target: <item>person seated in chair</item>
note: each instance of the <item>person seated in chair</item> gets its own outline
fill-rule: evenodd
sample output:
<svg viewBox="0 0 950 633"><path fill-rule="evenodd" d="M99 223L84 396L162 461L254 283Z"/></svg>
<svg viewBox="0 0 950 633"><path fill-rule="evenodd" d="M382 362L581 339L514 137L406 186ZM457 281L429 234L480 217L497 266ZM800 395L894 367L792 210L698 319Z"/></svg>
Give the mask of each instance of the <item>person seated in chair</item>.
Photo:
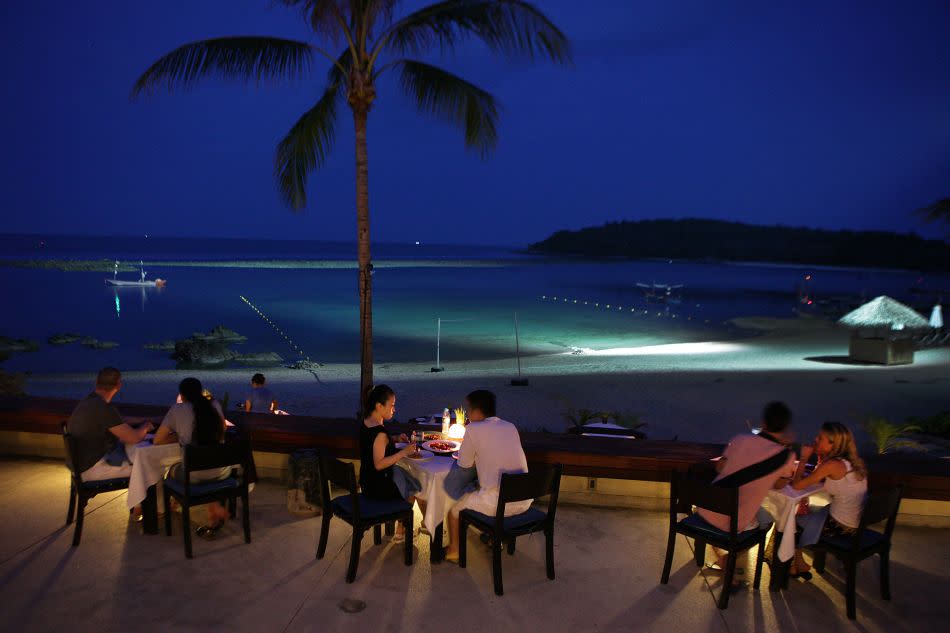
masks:
<svg viewBox="0 0 950 633"><path fill-rule="evenodd" d="M201 382L197 378L189 377L182 380L179 386L179 396L181 401L170 408L157 431L153 440L153 444L167 444L177 442L181 445L209 446L223 443L225 435L225 418L219 404L206 398ZM196 534L207 539L212 539L230 517L228 510L218 502L208 503L208 525L196 528ZM198 471L191 472L191 484L226 479L233 469L229 468ZM183 481L183 468L180 462L170 469L169 476Z"/></svg>
<svg viewBox="0 0 950 633"><path fill-rule="evenodd" d="M134 446L145 438L150 429L149 423L134 427L126 423L111 402L122 386L121 373L117 368L105 367L98 372L94 391L78 403L67 422L67 432L73 437L76 447L76 463L74 467L84 481L90 481L130 477L132 468L130 456L134 456Z"/></svg>
<svg viewBox="0 0 950 633"><path fill-rule="evenodd" d="M251 379L251 390L247 396L244 403L244 410L248 412L272 413L277 410L278 403L273 394L265 385L266 379L262 373L255 373Z"/></svg>
<svg viewBox="0 0 950 633"><path fill-rule="evenodd" d="M501 477L505 473L528 473L527 462L518 431L515 425L496 416L496 395L487 390L477 390L469 394L466 399L469 420L459 452L458 464L460 468L476 468L479 489L462 496L451 509L449 516L449 531L450 541L446 554L446 560L457 563L459 556L460 522L459 517L461 510L468 509L493 517L497 509ZM531 507L532 499L506 504L505 516L513 516L525 512Z"/></svg>
<svg viewBox="0 0 950 633"><path fill-rule="evenodd" d="M848 427L838 422L824 422L813 444L802 446L802 458L790 484L798 491L820 483L831 498L830 504L824 509L798 518L804 529L799 545L812 545L821 538L850 537L858 530L868 487L866 466L859 455L853 435ZM791 576L811 580L810 568L804 560L801 549L797 549L791 571ZM805 475L806 463L813 453L818 455L819 463L810 475Z"/></svg>
<svg viewBox="0 0 950 633"><path fill-rule="evenodd" d="M383 501L403 499L411 505L417 501L424 516L425 510L424 500L417 497L422 486L406 470L394 466L401 460L417 453L417 447L403 435L392 438L385 432L384 423L395 416L396 393L386 385L377 385L369 390L364 403L365 419L361 422L359 436L360 462L359 482L362 494L368 498ZM402 523L398 523L392 541L398 543L403 542L407 537ZM405 441L407 445L398 451L395 447L393 440Z"/></svg>
<svg viewBox="0 0 950 633"><path fill-rule="evenodd" d="M717 474L714 483L733 476L739 477L780 454L786 452L788 457L779 465L758 477L739 486L738 532L758 528L760 524L772 521L761 507L769 490L783 487L787 482L786 478L794 471L795 453L788 448L793 438L791 427L792 412L783 402L771 402L763 409L761 429L759 433L745 433L732 438L716 465ZM730 518L725 515L698 508L697 512L708 524L727 533L730 528ZM717 551L719 567L725 569L725 553ZM735 578L734 587L741 583Z"/></svg>

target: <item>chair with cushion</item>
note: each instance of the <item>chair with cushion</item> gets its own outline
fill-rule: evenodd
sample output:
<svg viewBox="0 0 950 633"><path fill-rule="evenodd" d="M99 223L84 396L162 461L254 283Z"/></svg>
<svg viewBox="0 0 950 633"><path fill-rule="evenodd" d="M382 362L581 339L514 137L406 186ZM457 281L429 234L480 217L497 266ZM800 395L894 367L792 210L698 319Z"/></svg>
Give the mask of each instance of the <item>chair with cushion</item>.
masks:
<svg viewBox="0 0 950 633"><path fill-rule="evenodd" d="M720 609L727 609L738 553L759 546L753 585L755 589L759 588L767 535L772 523L742 532L738 532L738 487L720 487L703 480L693 478L674 471L671 477L669 537L666 556L660 582L665 585L669 579L674 553L676 535L680 534L695 539L697 546L696 564L701 567L704 561L699 545L709 544L728 552L726 568L724 572L723 587L717 604ZM713 526L691 510L694 505L730 517L730 531L723 531ZM687 513L686 518L679 520L678 513Z"/></svg>
<svg viewBox="0 0 950 633"><path fill-rule="evenodd" d="M506 543L509 556L515 553L515 538L537 532L543 532L545 537L547 578L555 579L553 542L554 526L562 468L561 464L553 465L540 464L531 466L528 473L501 475L498 504L494 517L467 509L460 513L459 567L466 568L467 554L467 529L469 525L489 536L492 549L492 571L495 595L503 595L501 556L502 543ZM531 507L525 513L505 517L505 504L532 499L538 499L549 495L547 511Z"/></svg>
<svg viewBox="0 0 950 633"><path fill-rule="evenodd" d="M823 537L816 544L809 547L814 553L814 568L819 573L824 573L827 552L831 554L843 562L846 570L846 595L847 617L854 620L856 616L856 575L857 563L878 553L880 559L880 586L882 600L890 600L889 571L889 557L892 535L899 509L902 493L902 486L878 490L870 493L865 504L858 530L853 536L843 536L831 538ZM886 521L884 531L880 532L868 527Z"/></svg>
<svg viewBox="0 0 950 633"><path fill-rule="evenodd" d="M322 455L319 460L319 475L323 505L322 522L316 557L322 560L326 550L331 518L336 516L352 526L351 553L345 579L348 584L355 580L363 535L367 529L374 528L374 544L381 544L381 529L383 524L400 521L405 529L404 556L407 567L413 563L413 506L402 499L381 501L369 498L359 492L354 465ZM331 500L330 489L331 483L343 489L346 493Z"/></svg>
<svg viewBox="0 0 950 633"><path fill-rule="evenodd" d="M118 478L101 480L83 481L80 472L75 468L77 448L75 439L68 433L67 423L63 420L61 427L64 443L66 461L71 477L70 495L66 521L67 526L71 524L75 515L76 521L72 543L74 547L79 545L81 538L84 521L84 511L89 499L101 493L129 489L129 478Z"/></svg>
<svg viewBox="0 0 950 633"><path fill-rule="evenodd" d="M190 507L215 502L233 501L239 496L242 501L242 518L245 543L251 543L247 473L250 469L251 451L249 442L245 439L236 439L222 444L207 446L187 445L183 447L183 459L180 479L168 475L164 480L165 529L167 535L171 536L171 497L177 499L181 505L185 554L188 559L193 558L190 513ZM196 482L191 481L191 472L211 469L222 469L233 466L241 466L232 469L229 477L219 480Z"/></svg>

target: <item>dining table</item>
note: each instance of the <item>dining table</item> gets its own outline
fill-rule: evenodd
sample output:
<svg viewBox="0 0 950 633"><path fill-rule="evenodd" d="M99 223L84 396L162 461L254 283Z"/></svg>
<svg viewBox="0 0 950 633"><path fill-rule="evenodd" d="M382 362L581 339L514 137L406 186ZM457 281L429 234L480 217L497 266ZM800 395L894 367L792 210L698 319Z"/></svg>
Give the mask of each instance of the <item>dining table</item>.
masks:
<svg viewBox="0 0 950 633"><path fill-rule="evenodd" d="M396 465L403 468L421 484L421 491L416 495L427 503L422 523L431 535L430 560L435 563L441 562L444 556L444 521L454 501L445 491L444 484L455 460L451 455L432 454L431 456L421 459L403 458Z"/></svg>
<svg viewBox="0 0 950 633"><path fill-rule="evenodd" d="M135 445L128 451L132 466L127 497L127 503L130 510L135 507L141 505L143 518L143 531L148 534L158 534L157 510L158 506L157 487L162 480L168 468L182 459L181 447L177 442L155 445L148 439Z"/></svg>
<svg viewBox="0 0 950 633"><path fill-rule="evenodd" d="M787 588L790 563L795 554L796 544L795 538L797 509L801 500L808 499L810 504L813 500L819 504L823 501L827 504L827 495L823 491L823 485L817 484L798 491L789 484L782 488L770 490L765 497L762 506L771 516L775 523L774 545L770 565L771 571L770 590L774 591ZM787 533L791 538L784 538Z"/></svg>

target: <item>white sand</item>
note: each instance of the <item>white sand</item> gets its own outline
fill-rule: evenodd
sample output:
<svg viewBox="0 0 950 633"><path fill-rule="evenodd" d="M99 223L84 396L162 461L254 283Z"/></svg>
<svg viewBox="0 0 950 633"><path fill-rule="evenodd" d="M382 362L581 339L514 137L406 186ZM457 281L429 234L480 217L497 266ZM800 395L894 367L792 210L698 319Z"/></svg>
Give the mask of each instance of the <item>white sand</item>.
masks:
<svg viewBox="0 0 950 633"><path fill-rule="evenodd" d="M389 383L397 392L397 419L441 411L444 406L459 406L468 390L485 387L498 393L501 416L517 422L522 429L562 431L568 426L563 416L568 401L578 408L635 411L650 425L645 429L651 438L721 442L746 429L746 421L756 423L763 403L778 398L792 406L801 437L811 437L821 422L832 418L855 426L872 413L899 422L912 415L930 415L950 408L950 348L921 351L912 366L888 367L852 365L826 361L847 355L848 332L817 325L786 327L770 321L770 332L753 338L594 351L578 355L556 354L523 359L523 372L530 380L529 387L510 387L509 380L516 372L515 360L447 364L443 373L429 373L429 364L381 364L376 367L376 381ZM345 417L355 412L359 369L356 364L335 364L318 370L319 381L305 370L267 369L268 383L279 399L281 407L294 413ZM195 374L218 396L228 391L234 403L246 391L253 368L209 371L127 371L120 401L165 404L174 400L178 380ZM27 386L29 394L78 398L90 389L92 374L46 374L31 376ZM807 357L827 357L825 362L809 361Z"/></svg>

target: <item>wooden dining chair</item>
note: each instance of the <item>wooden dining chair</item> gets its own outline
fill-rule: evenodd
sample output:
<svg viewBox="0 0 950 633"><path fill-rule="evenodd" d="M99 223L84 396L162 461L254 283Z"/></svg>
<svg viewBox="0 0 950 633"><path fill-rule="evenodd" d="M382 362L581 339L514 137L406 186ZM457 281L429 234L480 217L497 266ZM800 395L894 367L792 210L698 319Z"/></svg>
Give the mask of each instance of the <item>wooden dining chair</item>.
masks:
<svg viewBox="0 0 950 633"><path fill-rule="evenodd" d="M236 505L233 501L240 496L242 503L242 523L245 543L251 543L249 504L248 474L250 470L251 454L250 443L245 439L236 439L225 443L208 446L187 445L183 447L183 457L180 479L167 475L164 480L165 529L168 536L172 534L171 515L171 497L176 498L181 506L185 555L189 559L193 558L190 507L213 502L228 502L232 508ZM195 471L226 468L231 466L241 466L231 470L230 476L224 479L198 482L191 482L191 473Z"/></svg>
<svg viewBox="0 0 950 633"><path fill-rule="evenodd" d="M830 553L844 563L846 575L846 603L847 617L852 620L856 618L856 581L857 563L876 554L880 557L880 591L883 600L891 600L889 577L889 557L892 536L902 496L902 486L878 490L870 493L866 501L858 530L853 536L823 537L815 545L805 548L814 552L813 566L818 573L825 573L826 554ZM884 532L879 532L868 527L885 521Z"/></svg>
<svg viewBox="0 0 950 633"><path fill-rule="evenodd" d="M101 493L129 489L129 478L125 477L100 480L83 481L81 474L75 466L78 451L75 438L68 433L66 421L61 421L61 428L64 444L66 464L70 472L70 491L66 522L67 526L71 524L75 516L76 523L71 546L75 547L80 544L84 522L84 513L86 505L90 499Z"/></svg>
<svg viewBox="0 0 950 633"><path fill-rule="evenodd" d="M742 532L738 532L738 497L739 489L714 486L708 481L693 478L674 471L671 475L671 483L668 542L666 556L660 582L667 585L669 579L675 547L676 535L680 534L695 539L697 546L696 565L703 566L704 558L699 555L699 544L709 544L727 551L727 563L724 571L723 586L717 604L720 609L727 609L738 554L759 545L753 587L758 590L764 558L766 538L772 523ZM730 530L724 531L713 526L691 510L694 505L729 517ZM679 520L678 515L686 512L686 518Z"/></svg>
<svg viewBox="0 0 950 633"><path fill-rule="evenodd" d="M316 555L317 560L324 557L328 539L331 519L335 516L352 526L351 552L345 579L348 584L354 582L358 566L362 539L366 529L373 528L375 545L381 544L381 531L384 524L397 521L403 523L405 531L404 554L405 565L410 566L413 561L413 508L411 504L401 499L383 501L369 498L359 492L354 465L326 456L319 456L319 475L323 508L321 528ZM346 492L334 499L330 498L331 482Z"/></svg>
<svg viewBox="0 0 950 633"><path fill-rule="evenodd" d="M555 580L553 539L554 527L562 468L560 464L555 465L540 464L531 466L528 473L514 474L501 474L498 503L494 517L467 509L460 512L459 568L465 568L467 561L467 529L469 525L490 536L492 551L492 570L494 591L497 596L503 595L501 552L502 543L506 543L509 556L514 554L516 537L543 531L545 537L546 565L547 578ZM518 515L505 516L505 504L549 496L547 510L543 511L533 507Z"/></svg>

